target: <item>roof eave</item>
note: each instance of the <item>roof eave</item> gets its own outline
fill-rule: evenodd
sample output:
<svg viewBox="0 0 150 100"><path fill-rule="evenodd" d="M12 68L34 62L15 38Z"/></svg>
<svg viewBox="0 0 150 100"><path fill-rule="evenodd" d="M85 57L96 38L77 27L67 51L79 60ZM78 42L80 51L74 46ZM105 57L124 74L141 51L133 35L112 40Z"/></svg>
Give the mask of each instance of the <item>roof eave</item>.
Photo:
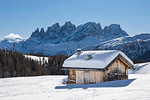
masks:
<svg viewBox="0 0 150 100"><path fill-rule="evenodd" d="M103 70L105 69L93 68L81 68L77 67L79 68L69 67L64 67L60 69L63 70L87 70L94 71Z"/></svg>
<svg viewBox="0 0 150 100"><path fill-rule="evenodd" d="M63 70L94 70L92 71L97 70L108 70L108 67L117 60L120 59L124 61L129 67L129 69L133 69L134 65L132 64L127 60L120 54L117 54L119 55L115 57L106 67L102 68L83 68L75 67L77 68L71 67L66 67L62 66L64 67L60 69Z"/></svg>

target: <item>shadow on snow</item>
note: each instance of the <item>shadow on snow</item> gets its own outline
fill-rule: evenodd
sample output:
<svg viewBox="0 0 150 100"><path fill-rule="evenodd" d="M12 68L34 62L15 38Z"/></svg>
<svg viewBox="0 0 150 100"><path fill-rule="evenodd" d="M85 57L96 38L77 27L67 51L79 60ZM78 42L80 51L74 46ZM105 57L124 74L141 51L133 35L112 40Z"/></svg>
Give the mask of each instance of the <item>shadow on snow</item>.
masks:
<svg viewBox="0 0 150 100"><path fill-rule="evenodd" d="M132 82L137 79L129 79L127 80L122 80L112 81L99 83L91 84L67 84L64 86L56 86L55 89L66 89L81 88L85 89L92 88L96 88L111 87L123 87L127 86Z"/></svg>

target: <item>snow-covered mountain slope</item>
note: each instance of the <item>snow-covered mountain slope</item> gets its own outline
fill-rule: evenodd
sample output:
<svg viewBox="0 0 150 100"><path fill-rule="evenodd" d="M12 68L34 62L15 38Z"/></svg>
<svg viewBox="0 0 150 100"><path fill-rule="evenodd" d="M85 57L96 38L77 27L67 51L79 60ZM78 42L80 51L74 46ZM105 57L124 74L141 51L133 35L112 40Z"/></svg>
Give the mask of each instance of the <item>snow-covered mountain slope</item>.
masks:
<svg viewBox="0 0 150 100"><path fill-rule="evenodd" d="M100 42L124 36L128 36L128 35L125 31L121 29L120 25L116 24L111 24L110 26L106 26L104 27L106 28L102 29L100 24L98 23L92 22L88 22L82 25L76 26L70 22L66 22L64 25L60 26L59 23L54 24L50 27L47 28L47 30L45 30L42 28L41 27L40 31L38 27L31 35L31 37L26 40L22 39L19 35L11 34L4 39L0 44L0 48L3 49L15 50L26 54L27 53L38 53L46 55L68 54L72 54L77 51L75 50L78 48L82 48L86 46L94 45L100 43Z"/></svg>
<svg viewBox="0 0 150 100"><path fill-rule="evenodd" d="M105 100L149 100L150 98L150 71L149 72L150 67L150 63L147 63L143 64L139 64L135 65L138 66L136 70L135 69L134 74L129 74L129 79L127 80L122 80L106 82L94 84L79 84L69 85L65 84L65 79L66 81L67 76L46 76L30 77L26 77L10 78L0 79L0 100L27 100L25 99L32 100L42 100L40 99L47 100L96 100L100 99ZM141 75L141 72L145 72L143 73Z"/></svg>
<svg viewBox="0 0 150 100"><path fill-rule="evenodd" d="M96 44L102 42L100 41L104 41L112 39L123 36L127 36L128 34L124 31L123 31L120 26L121 25L113 24L102 29L100 24L99 23L91 22L86 23L82 25L76 26L70 22L66 22L64 25L60 26L58 22L50 27L48 27L46 31L42 28L40 30L38 29L33 32L30 38L25 41L22 41L12 46L13 50L16 50L20 52L27 53L39 53L47 55L67 54L71 54L75 52L77 48L81 48L87 46ZM105 33L104 31L105 30Z"/></svg>
<svg viewBox="0 0 150 100"><path fill-rule="evenodd" d="M109 50L109 49L112 50L119 50L123 51L126 55L130 57L131 59L135 60L139 59L137 60L143 60L150 61L150 58L148 56L150 55L149 50L150 52L150 34L146 33L145 34L141 34L133 36L127 36L118 38L103 42L100 43L92 46L84 47L84 50L106 50L104 49Z"/></svg>
<svg viewBox="0 0 150 100"><path fill-rule="evenodd" d="M44 43L34 42L37 40L28 40L24 42L24 41L19 43L15 45L14 44L13 50L16 50L20 52L27 53L38 53L48 55L66 54L67 55L72 54L76 52L77 48L81 48L85 46L92 45L94 45L100 42L100 40L91 38L92 37L88 37L80 41L76 42L72 41L63 43L55 44L48 43Z"/></svg>
<svg viewBox="0 0 150 100"><path fill-rule="evenodd" d="M10 37L7 41L7 38L1 41L0 44L0 48L2 49L6 49L13 50L21 52L25 54L32 53L37 53L47 55L52 55L50 56L61 54L70 55L76 52L77 48L81 48L84 50L92 50L111 49L120 50L124 52L130 58L135 61L137 60L141 60L150 61L150 58L147 56L150 56L150 34L143 34L132 36L128 36L128 34L122 29L121 29L120 25L116 24L112 24L103 28L100 27L102 26L98 23L92 22L88 22L82 25L76 26L70 22L66 22L65 24L61 26L57 23L49 27L45 31L42 27L39 31L38 27L31 35L31 37L26 40L23 39L19 36L15 36L18 38L14 38L10 40Z"/></svg>
<svg viewBox="0 0 150 100"><path fill-rule="evenodd" d="M9 35L4 37L5 38L1 40L0 43L0 48L3 49L12 49L13 45L22 41L25 41L25 39L24 39L20 36L18 34L10 33Z"/></svg>

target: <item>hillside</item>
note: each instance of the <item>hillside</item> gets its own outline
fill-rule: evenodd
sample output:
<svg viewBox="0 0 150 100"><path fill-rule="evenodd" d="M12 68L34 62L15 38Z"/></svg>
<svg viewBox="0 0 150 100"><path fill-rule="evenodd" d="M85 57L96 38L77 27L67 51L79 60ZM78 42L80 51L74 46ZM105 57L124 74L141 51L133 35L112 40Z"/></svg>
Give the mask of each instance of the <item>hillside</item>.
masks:
<svg viewBox="0 0 150 100"><path fill-rule="evenodd" d="M129 74L129 80L122 80L95 84L73 85L66 85L64 80L68 77L66 76L48 76L30 77L26 77L10 78L0 79L0 85L1 83L0 90L0 100L22 100L26 99L33 100L31 99L40 100L42 99L47 100L71 100L69 99L76 100L98 100L96 99L111 100L149 100L150 98L150 71L149 72L150 67L150 63L145 63L141 64L136 64L135 71L130 71L131 74Z"/></svg>
<svg viewBox="0 0 150 100"><path fill-rule="evenodd" d="M120 50L124 52L125 54L133 60L135 61L139 60L146 61L150 61L150 57L149 59L150 53L149 54L150 48L150 34L146 33L145 34L141 34L133 36L127 36L114 39L108 41L102 42L98 44L91 46L84 47L83 50Z"/></svg>
<svg viewBox="0 0 150 100"><path fill-rule="evenodd" d="M102 41L110 40L116 38L124 36L128 36L128 34L117 24L112 24L103 28L101 27L100 23L90 22L77 26L76 26L70 22L65 22L65 24L61 26L60 27L59 23L56 23L44 30L44 28L39 29L38 27L31 35L30 38L26 39L25 41L21 41L16 43L13 42L13 44L9 46L9 49L5 44L1 43L0 48L4 49L15 50L24 53L24 54L29 53L38 53L46 55L52 55L65 54L67 55L72 54L77 51L75 50L78 48L82 48L86 46L93 45L94 45L101 42ZM8 41L6 41L6 43L11 43Z"/></svg>
<svg viewBox="0 0 150 100"><path fill-rule="evenodd" d="M60 26L59 23L56 23L46 29L42 28L41 29L37 28L31 35L29 39L24 39L18 35L12 34L11 34L0 41L0 49L11 50L17 51L21 52L25 54L39 54L53 56L61 54L66 55L71 55L76 52L77 48L81 48L84 50L105 50L103 49L112 50L120 50L122 51L130 58L135 62L143 62L150 61L150 57L149 59L150 53L150 35L149 33L145 33L133 36L129 36L121 27L120 25L116 24L112 24L103 28L101 27L100 23L90 22L85 23L78 26L75 25L70 22L65 22L65 24Z"/></svg>

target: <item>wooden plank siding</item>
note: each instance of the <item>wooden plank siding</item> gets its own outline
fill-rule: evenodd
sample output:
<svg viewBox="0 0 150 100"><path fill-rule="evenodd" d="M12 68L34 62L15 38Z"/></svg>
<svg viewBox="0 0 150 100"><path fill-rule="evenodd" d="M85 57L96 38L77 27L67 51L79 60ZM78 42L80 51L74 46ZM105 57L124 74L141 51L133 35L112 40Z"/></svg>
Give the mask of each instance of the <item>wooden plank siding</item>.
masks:
<svg viewBox="0 0 150 100"><path fill-rule="evenodd" d="M125 63L120 60L116 60L110 67L109 65L108 71L107 69L104 73L104 81L110 81L114 80L123 79L127 79L128 77L128 66L125 64L123 64ZM117 79L117 77L121 77L119 78Z"/></svg>
<svg viewBox="0 0 150 100"><path fill-rule="evenodd" d="M90 83L90 71L84 71L84 83L86 84Z"/></svg>
<svg viewBox="0 0 150 100"><path fill-rule="evenodd" d="M91 83L97 83L105 81L103 79L103 73L105 72L101 71L78 71L77 69L76 74L76 83L82 84L86 83L84 84Z"/></svg>
<svg viewBox="0 0 150 100"><path fill-rule="evenodd" d="M103 82L103 71L95 71L96 83Z"/></svg>
<svg viewBox="0 0 150 100"><path fill-rule="evenodd" d="M80 70L76 71L76 83L79 84L84 84L84 71L78 71Z"/></svg>
<svg viewBox="0 0 150 100"><path fill-rule="evenodd" d="M90 83L96 83L96 75L95 71L90 71Z"/></svg>
<svg viewBox="0 0 150 100"><path fill-rule="evenodd" d="M71 78L69 79L74 80L74 83L81 84L93 83L97 83L106 81L110 81L124 79L128 79L128 67L130 67L126 65L122 60L119 59L117 60L112 64L109 66L107 70L92 71L88 70L90 71L84 70L70 70L69 73L69 77L67 78ZM70 83L72 83L71 81Z"/></svg>

